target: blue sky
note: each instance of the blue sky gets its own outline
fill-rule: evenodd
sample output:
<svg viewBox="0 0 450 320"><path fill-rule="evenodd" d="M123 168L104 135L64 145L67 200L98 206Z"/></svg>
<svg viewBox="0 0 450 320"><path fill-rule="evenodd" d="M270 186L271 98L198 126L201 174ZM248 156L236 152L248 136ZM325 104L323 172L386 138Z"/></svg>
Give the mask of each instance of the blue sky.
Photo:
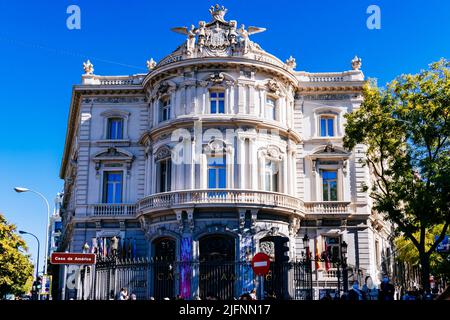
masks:
<svg viewBox="0 0 450 320"><path fill-rule="evenodd" d="M65 136L72 85L79 83L82 72L82 62L88 58L93 62L96 75L145 73L145 61L151 57L157 61L177 47L184 40L181 35L170 32L170 27L197 24L199 20L209 20L209 7L216 2L200 0L194 1L95 0L62 0L20 1L0 0L0 59L1 63L0 94L2 121L0 128L0 211L21 229L35 233L43 240L45 229L45 205L35 194L17 194L11 189L18 184L43 192L51 202L63 185L58 176ZM284 60L292 54L297 59L297 69L316 72L349 70L352 57L356 54L363 59L363 71L367 77L376 77L380 86L400 74L416 72L442 57L450 58L450 0L409 1L391 0L257 1L230 0L218 2L229 9L226 18L237 20L239 25L267 27L267 31L251 37L265 49ZM81 30L70 30L66 28L67 6L77 4L81 10ZM381 10L381 30L369 30L366 26L367 6L377 4ZM36 252L35 239L25 236L32 253Z"/></svg>

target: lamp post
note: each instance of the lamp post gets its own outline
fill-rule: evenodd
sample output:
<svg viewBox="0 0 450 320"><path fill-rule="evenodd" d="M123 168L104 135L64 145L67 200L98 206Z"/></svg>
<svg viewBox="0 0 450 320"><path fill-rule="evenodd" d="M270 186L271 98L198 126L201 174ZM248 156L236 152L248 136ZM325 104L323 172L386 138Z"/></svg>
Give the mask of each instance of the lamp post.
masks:
<svg viewBox="0 0 450 320"><path fill-rule="evenodd" d="M305 249L305 253L306 259L305 259L307 271L308 272L310 287L309 299L313 300L313 295L312 276L312 263L310 247L309 242L309 238L306 232L302 240L303 242L303 246Z"/></svg>
<svg viewBox="0 0 450 320"><path fill-rule="evenodd" d="M15 187L14 190L18 193L31 192L36 194L41 197L44 201L47 207L47 215L46 230L46 234L44 256L45 257L44 262L44 275L47 274L47 268L48 252L49 228L50 208L49 203L45 196L38 192L27 188L21 187Z"/></svg>
<svg viewBox="0 0 450 320"><path fill-rule="evenodd" d="M347 293L348 291L348 279L347 260L347 252L348 246L346 242L344 240L341 244L341 260L343 271L343 287L344 293Z"/></svg>
<svg viewBox="0 0 450 320"><path fill-rule="evenodd" d="M38 281L39 273L39 267L40 249L40 242L37 236L29 232L24 231L22 230L18 230L19 234L27 234L33 236L36 240L38 245L37 250L36 270L35 281ZM37 290L37 295L39 298L39 293Z"/></svg>

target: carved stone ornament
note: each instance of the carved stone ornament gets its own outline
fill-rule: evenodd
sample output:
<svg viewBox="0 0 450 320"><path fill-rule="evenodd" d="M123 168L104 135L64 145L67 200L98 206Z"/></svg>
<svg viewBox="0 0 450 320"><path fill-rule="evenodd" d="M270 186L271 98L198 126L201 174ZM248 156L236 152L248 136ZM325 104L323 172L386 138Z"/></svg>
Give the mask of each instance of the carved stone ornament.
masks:
<svg viewBox="0 0 450 320"><path fill-rule="evenodd" d="M167 147L162 147L158 149L155 154L155 161L157 161L171 157L171 150Z"/></svg>
<svg viewBox="0 0 450 320"><path fill-rule="evenodd" d="M280 94L280 86L278 82L276 80L272 79L267 82L267 86L268 90L278 95Z"/></svg>
<svg viewBox="0 0 450 320"><path fill-rule="evenodd" d="M260 252L264 253L271 257L273 257L275 254L275 247L274 242L270 241L264 241L260 242Z"/></svg>
<svg viewBox="0 0 450 320"><path fill-rule="evenodd" d="M93 64L89 61L91 60L87 60L87 61L83 63L83 68L86 76L87 75L92 75L94 71L94 69Z"/></svg>
<svg viewBox="0 0 450 320"><path fill-rule="evenodd" d="M224 73L219 72L217 73L211 74L209 78L210 81L215 84L219 84L223 82L225 78L223 74Z"/></svg>
<svg viewBox="0 0 450 320"><path fill-rule="evenodd" d="M210 22L200 21L197 28L193 24L189 28L185 26L172 28L171 31L187 36L185 44L182 46L184 54L189 57L222 56L228 56L236 54L245 54L255 48L261 48L250 40L249 35L265 31L265 28L251 27L246 28L243 24L238 30L236 20L225 21L225 16L227 9L223 6L217 4L209 9L212 18Z"/></svg>

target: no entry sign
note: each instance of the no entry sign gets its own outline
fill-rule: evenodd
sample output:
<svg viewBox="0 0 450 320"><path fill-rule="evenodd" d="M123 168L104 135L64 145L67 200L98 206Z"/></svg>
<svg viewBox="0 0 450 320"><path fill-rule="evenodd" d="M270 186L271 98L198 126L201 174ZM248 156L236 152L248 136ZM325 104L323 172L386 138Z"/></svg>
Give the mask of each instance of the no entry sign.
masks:
<svg viewBox="0 0 450 320"><path fill-rule="evenodd" d="M59 264L82 265L88 265L95 264L96 260L96 258L95 254L87 253L62 253L54 252L51 256L51 264Z"/></svg>
<svg viewBox="0 0 450 320"><path fill-rule="evenodd" d="M252 262L252 266L253 270L256 275L265 275L269 271L270 265L270 258L267 254L263 253L258 253L253 257Z"/></svg>

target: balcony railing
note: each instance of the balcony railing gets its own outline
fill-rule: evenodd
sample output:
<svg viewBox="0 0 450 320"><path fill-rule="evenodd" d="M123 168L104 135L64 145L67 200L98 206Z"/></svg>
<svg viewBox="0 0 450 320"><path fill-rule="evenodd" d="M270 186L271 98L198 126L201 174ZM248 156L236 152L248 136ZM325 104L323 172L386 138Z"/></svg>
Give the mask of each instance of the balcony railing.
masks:
<svg viewBox="0 0 450 320"><path fill-rule="evenodd" d="M304 204L305 208L305 213L308 214L350 214L350 202L323 201L321 202L307 202Z"/></svg>
<svg viewBox="0 0 450 320"><path fill-rule="evenodd" d="M135 215L136 211L136 205L134 204L95 204L90 207L89 214L95 216L131 216Z"/></svg>
<svg viewBox="0 0 450 320"><path fill-rule="evenodd" d="M210 205L214 206L227 205L265 207L272 207L285 209L293 211L302 211L303 203L300 199L287 195L273 192L229 189L208 189L206 190L189 190L168 192L156 194L144 198L138 202L138 212L149 212L157 210L198 205Z"/></svg>

